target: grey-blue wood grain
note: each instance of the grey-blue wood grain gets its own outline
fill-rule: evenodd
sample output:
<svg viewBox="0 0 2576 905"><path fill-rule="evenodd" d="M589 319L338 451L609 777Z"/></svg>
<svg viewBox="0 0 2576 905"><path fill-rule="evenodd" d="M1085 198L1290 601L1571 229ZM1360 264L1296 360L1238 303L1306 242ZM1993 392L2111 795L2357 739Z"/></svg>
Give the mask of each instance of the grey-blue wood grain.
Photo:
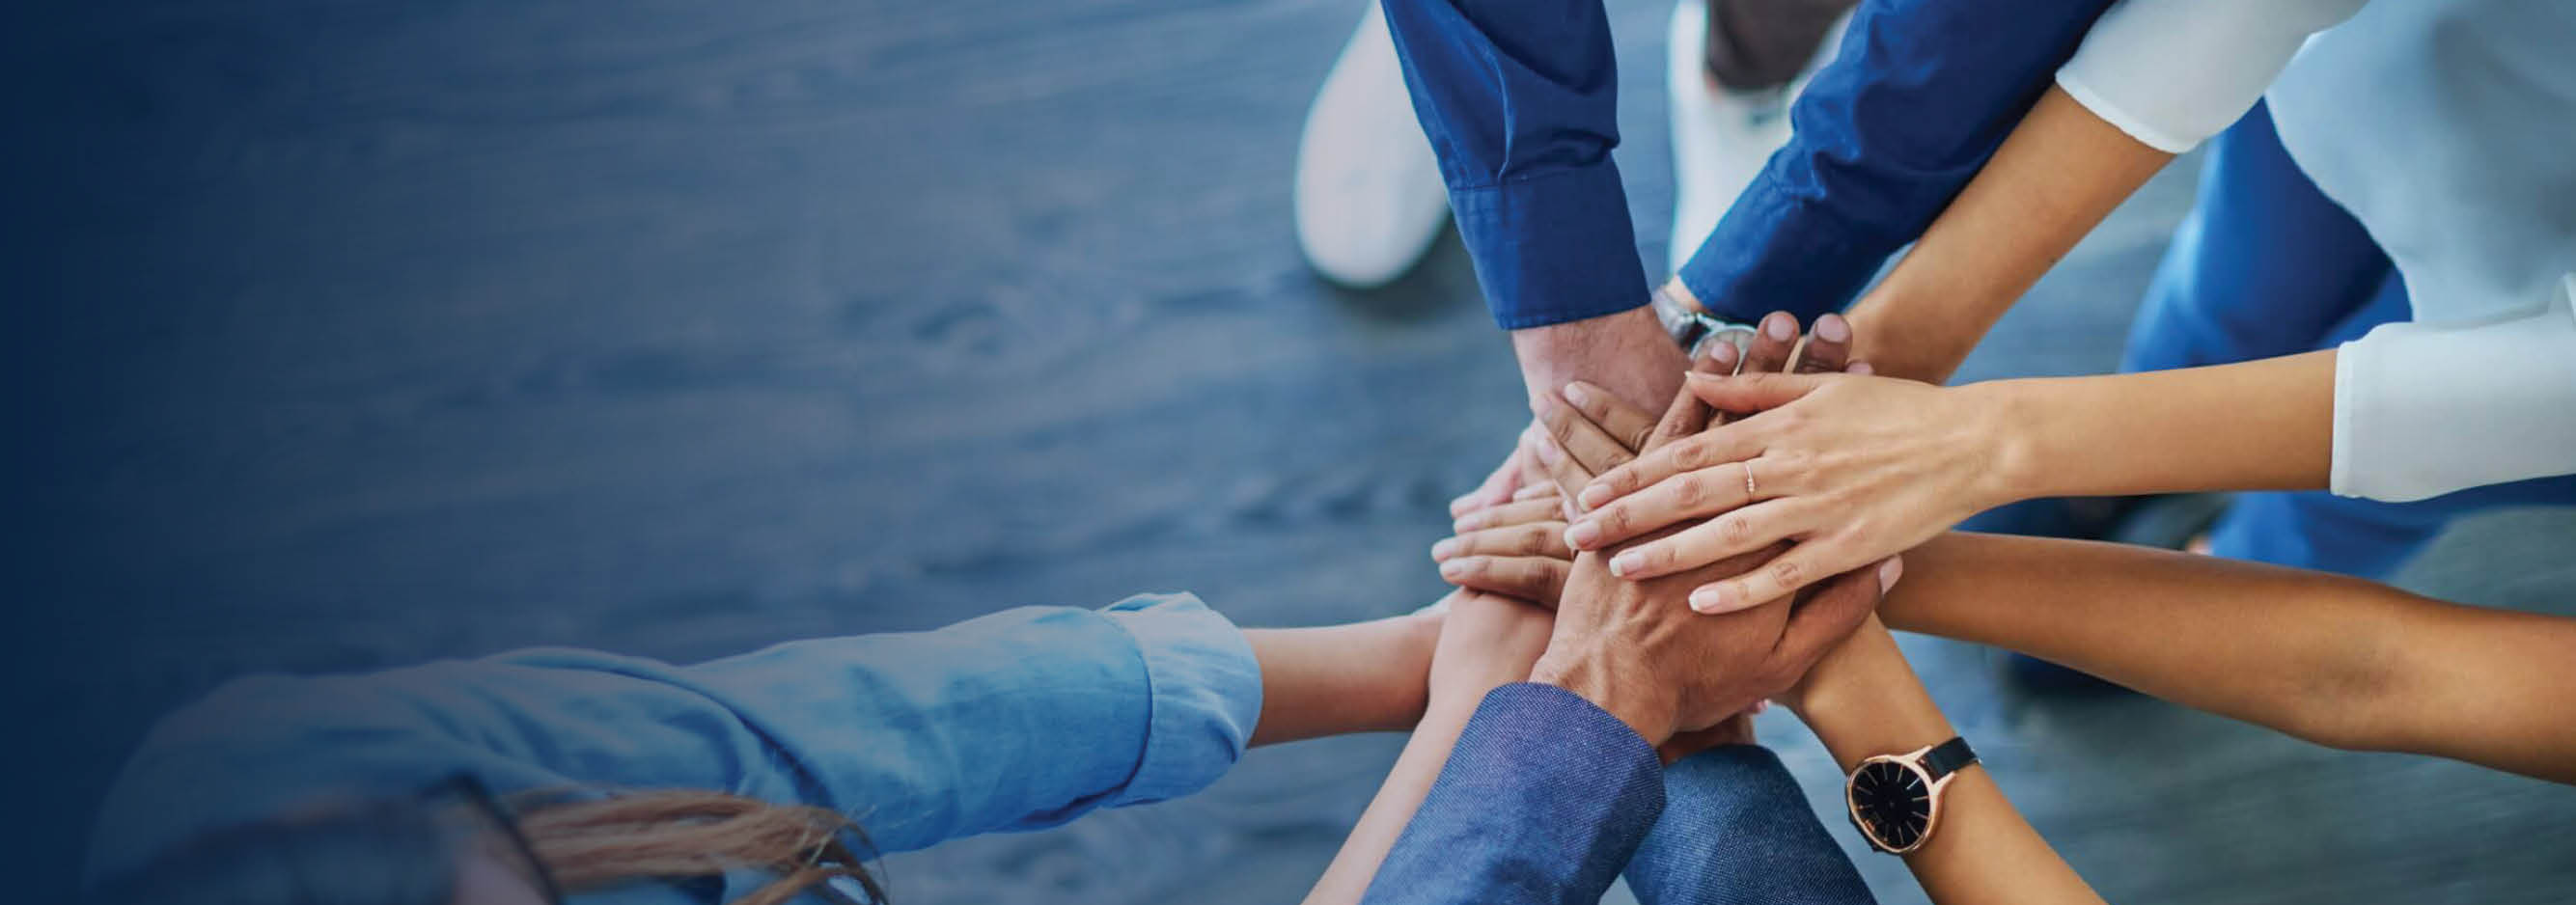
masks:
<svg viewBox="0 0 2576 905"><path fill-rule="evenodd" d="M13 554L26 563L9 668L25 731L11 747L22 806L82 826L120 758L156 714L240 672L354 669L538 644L578 644L690 660L804 635L922 628L1026 603L1099 604L1136 590L1193 589L1247 625L1301 624L1397 613L1440 592L1423 551L1523 418L1511 364L1453 240L1416 276L1380 294L1339 294L1304 274L1290 238L1287 180L1304 105L1361 8L1352 2L566 2L305 2L62 4L13 29L9 313L20 418ZM2571 791L2419 758L2335 753L2149 701L2031 702L1998 692L1981 651L1909 639L1919 665L2032 820L2112 899L2130 901L2566 902L2576 891ZM1325 861L1401 743L1383 735L1260 750L1203 796L889 860L899 902L1279 902L1293 900ZM2107 369L2135 297L2191 187L2187 161L2119 214L2004 321L1965 377ZM2409 574L2413 585L2480 603L2569 610L2576 520L2523 512L2465 526ZM1626 167L1646 263L1660 266L1670 178L1662 118L1660 4L1619 2ZM67 887L81 833L19 820L31 902ZM1763 726L1822 805L1834 772L1792 720ZM1895 860L1858 856L1883 899L1920 899Z"/></svg>

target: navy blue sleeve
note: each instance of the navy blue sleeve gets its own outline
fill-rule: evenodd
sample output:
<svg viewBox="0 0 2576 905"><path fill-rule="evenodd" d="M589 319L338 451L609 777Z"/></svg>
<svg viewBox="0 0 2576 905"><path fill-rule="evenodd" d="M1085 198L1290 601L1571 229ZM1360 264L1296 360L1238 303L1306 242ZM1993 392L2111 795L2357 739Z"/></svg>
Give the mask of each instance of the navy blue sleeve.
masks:
<svg viewBox="0 0 2576 905"><path fill-rule="evenodd" d="M1464 730L1434 786L1382 864L1363 901L1369 903L1556 903L1596 905L1663 811L1665 786L1656 751L1624 723L1577 695L1555 686L1519 683L1490 692Z"/></svg>
<svg viewBox="0 0 2576 905"><path fill-rule="evenodd" d="M1661 819L1633 856L1624 876L1643 905L1687 905L1758 902L1770 905L1858 905L1875 901L1855 867L1829 835L1776 755L1761 746L1735 745L1712 749L1674 764L1665 773L1667 805Z"/></svg>
<svg viewBox="0 0 2576 905"><path fill-rule="evenodd" d="M1611 35L1601 0L1384 0L1383 6L1419 120L1439 159L1456 221L1495 319L1505 330L1542 326L1615 313L1645 304L1648 294L1621 181L1610 154L1619 141L1616 123L1616 69Z"/></svg>
<svg viewBox="0 0 2576 905"><path fill-rule="evenodd" d="M1854 13L1835 60L1818 73L1792 108L1793 138L1768 163L1678 275L1711 313L1747 323L1772 310L1788 310L1806 319L1848 305L1896 250L1916 239L1986 161L2045 89L2111 0L1867 0Z"/></svg>

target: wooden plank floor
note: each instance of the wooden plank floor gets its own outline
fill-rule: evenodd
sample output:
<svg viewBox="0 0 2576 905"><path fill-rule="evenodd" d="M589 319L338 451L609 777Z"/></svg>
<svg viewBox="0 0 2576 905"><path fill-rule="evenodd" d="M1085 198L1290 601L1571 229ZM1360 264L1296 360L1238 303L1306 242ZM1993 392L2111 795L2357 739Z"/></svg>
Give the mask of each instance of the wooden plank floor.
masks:
<svg viewBox="0 0 2576 905"><path fill-rule="evenodd" d="M57 900L112 768L155 715L243 671L352 669L540 644L579 644L691 660L798 636L923 628L1022 603L1100 604L1137 590L1192 589L1246 625L1308 624L1409 610L1440 591L1423 551L1522 420L1513 368L1452 239L1417 276L1381 294L1339 294L1306 276L1292 247L1287 180L1302 111L1361 8L1348 0L1004 2L296 2L66 4L14 34L10 86L28 98L11 146L14 208L10 365L26 392L17 646L7 666L27 734L8 747L25 808L66 821L15 820L30 902ZM2334 753L2146 700L2044 703L2000 693L1979 650L1909 639L1936 692L2036 824L2115 901L2569 902L2576 888L2576 791L2415 758ZM1289 902L1320 869L1400 744L1383 735L1263 750L1201 797L890 860L899 902ZM2000 326L1968 377L2108 369L2137 291L2190 192L2188 162L2154 183ZM2515 512L2463 526L2408 576L2414 585L2480 603L2570 611L2576 518ZM1628 178L1648 264L1661 266L1670 177L1661 112L1661 4L1619 1ZM1792 720L1763 726L1820 803L1837 777ZM1921 898L1894 860L1862 857L1872 885L1890 903Z"/></svg>

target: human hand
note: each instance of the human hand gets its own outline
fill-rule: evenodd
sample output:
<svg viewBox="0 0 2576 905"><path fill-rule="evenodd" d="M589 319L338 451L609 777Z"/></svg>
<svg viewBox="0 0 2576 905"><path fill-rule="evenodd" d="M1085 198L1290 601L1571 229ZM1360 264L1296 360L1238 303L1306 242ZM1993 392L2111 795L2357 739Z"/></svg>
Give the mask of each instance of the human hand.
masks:
<svg viewBox="0 0 2576 905"><path fill-rule="evenodd" d="M1429 669L1429 694L1432 707L1455 706L1472 707L1483 695L1497 687L1527 679L1531 667L1547 646L1553 619L1548 611L1526 601L1461 588L1444 599L1445 611Z"/></svg>
<svg viewBox="0 0 2576 905"><path fill-rule="evenodd" d="M1528 485L1509 503L1469 512L1452 523L1455 535L1435 543L1430 551L1444 580L1461 587L1518 598L1552 609L1557 604L1574 556L1564 541L1560 498L1553 483Z"/></svg>
<svg viewBox="0 0 2576 905"><path fill-rule="evenodd" d="M1559 388L1555 398L1539 400L1539 418L1524 435L1523 448L1563 498L1572 502L1597 475L1629 462L1646 443L1656 416L1587 381L1576 381ZM1848 363L1854 338L1850 325L1836 314L1821 317L1802 343L1795 316L1776 311L1763 319L1740 353L1732 344L1711 343L1693 363L1692 372L1714 375L1781 372L1828 373L1854 368L1866 373L1868 365ZM1570 521L1591 508L1576 502L1562 510Z"/></svg>
<svg viewBox="0 0 2576 905"><path fill-rule="evenodd" d="M1504 458L1477 488L1452 500L1449 509L1454 518L1506 502L1523 486L1525 474L1533 473L1535 466L1528 446L1517 438L1514 444Z"/></svg>
<svg viewBox="0 0 2576 905"><path fill-rule="evenodd" d="M1692 587L1751 566L1762 554L1658 579L1628 582L1609 574L1602 552L1580 554L1570 569L1547 650L1529 679L1568 688L1607 710L1659 747L1681 734L1711 727L1792 683L1812 661L1870 611L1881 591L1876 574L1861 571L1836 579L1801 601L1787 600L1714 618L1696 617L1678 605ZM1648 434L1648 451L1700 430L1711 414L1695 397L1682 396Z"/></svg>
<svg viewBox="0 0 2576 905"><path fill-rule="evenodd" d="M1566 520L1580 514L1562 501L1596 475L1630 461L1649 441L1658 421L1654 414L1597 385L1578 380L1539 400L1539 419L1526 429L1504 467L1540 465L1544 470L1536 481L1522 475L1507 482L1500 470L1478 492L1453 503L1453 536L1435 544L1431 554L1450 583L1517 597L1554 607L1574 555L1563 538ZM1795 358L1802 372L1843 368L1852 336L1838 316L1828 315L1801 347L1794 317L1778 312L1766 319L1741 354L1733 345L1712 344L1693 365L1695 371L1725 375L1743 369L1778 371ZM1480 496L1509 483L1519 484L1508 501L1487 502Z"/></svg>
<svg viewBox="0 0 2576 905"><path fill-rule="evenodd" d="M1547 481L1524 483L1509 502L1465 512L1453 522L1454 535L1435 544L1431 552L1445 579L1455 585L1517 597L1552 608L1561 594L1575 553L1563 537L1567 515L1559 488L1579 489L1596 475L1626 463L1652 438L1658 417L1598 387L1579 380L1560 389L1560 399L1543 400L1539 422L1526 432L1519 450L1533 454L1548 470ZM1694 373L1725 374L1747 369L1763 372L1780 371L1794 359L1797 373L1811 373L1845 368L1866 374L1867 364L1847 362L1853 334L1838 315L1826 315L1801 344L1797 339L1795 319L1783 312L1767 317L1741 354L1732 345L1711 345L1694 364Z"/></svg>
<svg viewBox="0 0 2576 905"><path fill-rule="evenodd" d="M1631 581L1609 575L1600 553L1581 554L1573 565L1546 652L1532 669L1528 680L1565 687L1612 713L1658 747L1684 733L1706 728L1792 686L1811 664L1873 609L1882 590L1878 570L1862 570L1834 578L1794 603L1788 600L1713 617L1693 614L1682 606L1684 596L1701 582L1755 565L1769 550L1665 578Z"/></svg>
<svg viewBox="0 0 2576 905"><path fill-rule="evenodd" d="M1708 520L1622 550L1610 563L1619 575L1638 578L1660 577L1790 541L1797 545L1746 574L1711 583L1691 594L1691 606L1704 612L1725 612L1776 599L1827 576L1868 565L1920 543L1974 513L2010 500L2010 492L1996 480L2000 413L1966 391L1867 375L1778 375L1692 376L1686 391L1722 411L1759 413L1657 450L1597 477L1580 492L1592 510L1568 529L1568 544L1579 550L1605 549L1642 533L1687 520Z"/></svg>

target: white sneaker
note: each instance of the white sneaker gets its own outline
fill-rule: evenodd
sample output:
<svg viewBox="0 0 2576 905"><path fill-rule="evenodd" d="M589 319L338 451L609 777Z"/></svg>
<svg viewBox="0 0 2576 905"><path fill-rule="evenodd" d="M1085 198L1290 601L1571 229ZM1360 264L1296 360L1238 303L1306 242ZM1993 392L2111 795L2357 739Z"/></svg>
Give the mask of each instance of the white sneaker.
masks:
<svg viewBox="0 0 2576 905"><path fill-rule="evenodd" d="M1675 175L1675 214L1668 252L1668 270L1678 270L1707 238L1730 206L1792 134L1789 107L1817 71L1832 60L1849 16L1837 23L1799 76L1782 88L1739 91L1717 87L1704 72L1707 8L1703 0L1679 0L1669 24L1667 82Z"/></svg>
<svg viewBox="0 0 2576 905"><path fill-rule="evenodd" d="M1382 10L1373 1L1359 28L1336 61L1305 120L1295 173L1294 211L1301 250L1314 270L1331 281L1360 290L1381 287L1408 272L1435 242L1449 214L1447 195L1435 156L1416 119Z"/></svg>

